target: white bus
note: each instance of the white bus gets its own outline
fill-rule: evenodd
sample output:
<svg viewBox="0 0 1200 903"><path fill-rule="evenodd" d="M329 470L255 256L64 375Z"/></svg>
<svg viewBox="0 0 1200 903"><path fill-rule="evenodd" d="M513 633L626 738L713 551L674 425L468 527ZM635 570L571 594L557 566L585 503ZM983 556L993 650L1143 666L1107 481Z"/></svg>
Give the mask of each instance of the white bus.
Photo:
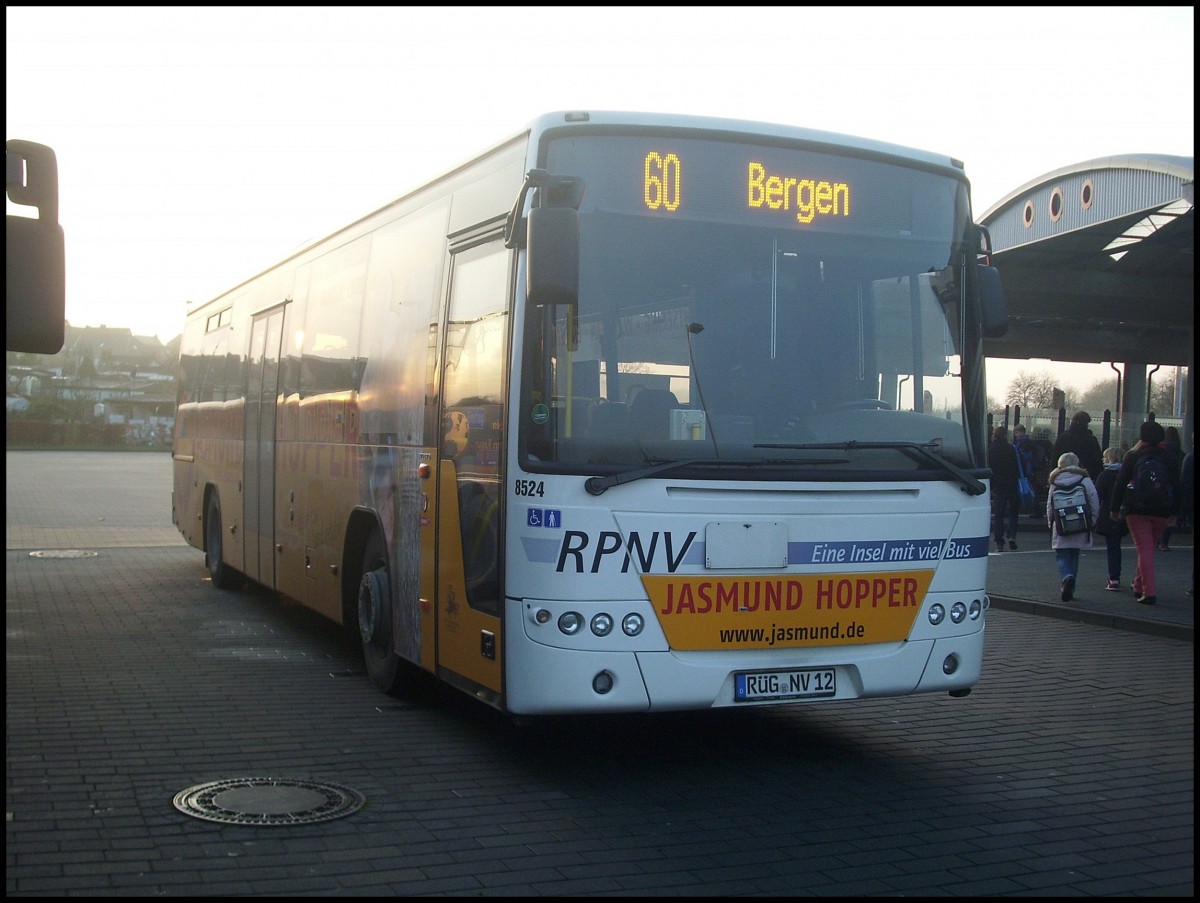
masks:
<svg viewBox="0 0 1200 903"><path fill-rule="evenodd" d="M965 696L982 674L989 520L983 337L1004 331L1004 302L959 161L889 144L778 125L640 113L563 112L542 116L509 140L306 248L188 313L180 355L172 518L222 589L252 581L329 617L357 638L372 682L390 693L422 670L512 715L679 710L940 692Z"/></svg>

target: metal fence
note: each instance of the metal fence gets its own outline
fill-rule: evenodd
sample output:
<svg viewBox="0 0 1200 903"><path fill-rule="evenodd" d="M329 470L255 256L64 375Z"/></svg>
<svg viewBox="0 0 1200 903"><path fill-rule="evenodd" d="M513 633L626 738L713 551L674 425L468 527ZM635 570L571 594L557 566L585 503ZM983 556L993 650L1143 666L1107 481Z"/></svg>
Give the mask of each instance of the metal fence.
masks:
<svg viewBox="0 0 1200 903"><path fill-rule="evenodd" d="M1070 421L1066 409L1041 409L1010 406L999 412L988 412L988 431L989 437L993 426L1006 426L1010 429L1019 423L1025 425L1028 435L1036 442L1047 441L1052 448L1060 432L1066 429ZM1130 415L1120 418L1108 410L1098 412L1087 411L1091 417L1090 429L1096 436L1102 449L1114 446L1127 450L1137 442L1141 425L1144 421L1141 415ZM1157 416L1152 412L1147 416L1165 427L1173 426L1183 432L1183 418L1174 416Z"/></svg>

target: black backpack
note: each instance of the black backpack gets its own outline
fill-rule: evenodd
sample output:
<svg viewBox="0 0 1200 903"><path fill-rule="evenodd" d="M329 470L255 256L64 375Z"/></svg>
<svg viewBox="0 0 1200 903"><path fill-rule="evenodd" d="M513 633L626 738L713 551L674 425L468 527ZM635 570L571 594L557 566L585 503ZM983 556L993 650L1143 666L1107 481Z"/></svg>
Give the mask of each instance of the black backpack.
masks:
<svg viewBox="0 0 1200 903"><path fill-rule="evenodd" d="M1170 483L1165 460L1160 455L1146 454L1140 457L1135 466L1133 477L1126 489L1125 509L1127 513L1156 516L1167 516L1174 510L1174 493Z"/></svg>

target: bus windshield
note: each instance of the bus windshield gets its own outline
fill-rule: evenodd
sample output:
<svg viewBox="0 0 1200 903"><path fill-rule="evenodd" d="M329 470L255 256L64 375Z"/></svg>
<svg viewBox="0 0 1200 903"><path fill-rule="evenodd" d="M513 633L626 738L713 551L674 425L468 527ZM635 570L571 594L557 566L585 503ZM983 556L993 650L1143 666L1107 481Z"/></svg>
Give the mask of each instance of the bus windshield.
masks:
<svg viewBox="0 0 1200 903"><path fill-rule="evenodd" d="M889 161L814 150L658 134L589 135L549 141L544 166L553 174L583 178L587 188L580 210L580 280L578 304L532 308L527 314L524 348L525 449L530 467L595 473L672 461L703 469L706 462L741 462L780 478L779 466L802 472L907 472L937 470L928 455L903 453L916 444L959 466L973 466L961 388L965 268L974 264L966 181L954 174L901 166Z"/></svg>

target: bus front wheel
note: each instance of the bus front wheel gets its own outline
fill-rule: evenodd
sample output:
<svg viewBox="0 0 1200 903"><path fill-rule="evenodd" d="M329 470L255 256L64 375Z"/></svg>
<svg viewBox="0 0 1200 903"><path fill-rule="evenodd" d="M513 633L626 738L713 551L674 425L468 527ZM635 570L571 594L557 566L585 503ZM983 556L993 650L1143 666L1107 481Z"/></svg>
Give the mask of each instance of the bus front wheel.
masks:
<svg viewBox="0 0 1200 903"><path fill-rule="evenodd" d="M382 541L378 533L373 533L364 552L357 599L357 626L364 662L370 679L381 691L391 694L400 687L400 657L394 652L392 638L392 607L389 571Z"/></svg>

